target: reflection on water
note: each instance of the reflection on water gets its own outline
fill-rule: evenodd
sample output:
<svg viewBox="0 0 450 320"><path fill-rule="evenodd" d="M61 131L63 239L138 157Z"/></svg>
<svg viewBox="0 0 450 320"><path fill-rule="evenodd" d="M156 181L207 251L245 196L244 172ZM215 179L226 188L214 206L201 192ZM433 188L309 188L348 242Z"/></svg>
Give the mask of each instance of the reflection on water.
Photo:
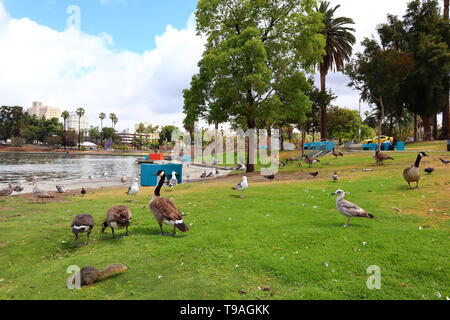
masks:
<svg viewBox="0 0 450 320"><path fill-rule="evenodd" d="M59 180L63 179L68 180L83 178L88 178L91 174L95 177L102 176L105 171L108 173L108 177L120 177L124 175L131 177L135 177L139 171L139 167L136 161L137 157L102 156L79 155L65 156L67 155L45 154L0 153L0 183L9 182L17 180L25 180L31 177L35 177L41 180Z"/></svg>

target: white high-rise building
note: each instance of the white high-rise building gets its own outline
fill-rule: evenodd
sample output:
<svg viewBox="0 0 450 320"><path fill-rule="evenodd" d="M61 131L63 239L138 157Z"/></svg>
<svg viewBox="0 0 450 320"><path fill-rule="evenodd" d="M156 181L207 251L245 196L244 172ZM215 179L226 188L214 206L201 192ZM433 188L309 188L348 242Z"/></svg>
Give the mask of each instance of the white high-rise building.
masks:
<svg viewBox="0 0 450 320"><path fill-rule="evenodd" d="M75 130L77 133L80 127L81 131L85 131L89 129L88 119L86 116L82 116L81 119L79 117L76 112L69 112L69 117L66 121L66 130Z"/></svg>

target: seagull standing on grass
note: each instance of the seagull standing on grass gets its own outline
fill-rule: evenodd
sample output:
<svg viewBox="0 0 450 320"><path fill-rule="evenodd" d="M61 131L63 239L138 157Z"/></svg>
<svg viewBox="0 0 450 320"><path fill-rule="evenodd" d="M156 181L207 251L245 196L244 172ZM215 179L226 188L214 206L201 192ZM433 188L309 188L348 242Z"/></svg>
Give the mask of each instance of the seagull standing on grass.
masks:
<svg viewBox="0 0 450 320"><path fill-rule="evenodd" d="M136 178L134 178L133 183L129 188L127 194L130 195L137 195L138 191L139 193L139 188L138 179Z"/></svg>
<svg viewBox="0 0 450 320"><path fill-rule="evenodd" d="M243 194L245 190L249 187L248 182L248 180L246 176L244 176L241 180L241 182L233 187L232 189L234 190L241 191L241 197L239 198L243 199L244 198L244 194Z"/></svg>
<svg viewBox="0 0 450 320"><path fill-rule="evenodd" d="M170 180L169 181L169 182L168 186L171 188L175 187L177 185L178 181L176 176L177 174L174 170L172 173L172 176Z"/></svg>
<svg viewBox="0 0 450 320"><path fill-rule="evenodd" d="M348 227L350 222L351 217L363 218L367 218L374 219L375 217L366 211L355 204L349 201L345 200L344 199L346 193L342 190L337 190L336 192L331 195L337 195L336 206L337 210L347 217L347 221L344 227Z"/></svg>
<svg viewBox="0 0 450 320"><path fill-rule="evenodd" d="M33 192L32 190L33 197L34 197L38 200L36 201L37 203L40 199L43 203L44 199L52 199L55 197L51 195L50 195L39 189L36 182L33 182Z"/></svg>
<svg viewBox="0 0 450 320"><path fill-rule="evenodd" d="M332 176L333 181L336 182L339 180L339 176L336 171Z"/></svg>
<svg viewBox="0 0 450 320"><path fill-rule="evenodd" d="M126 183L128 179L126 176L124 176L121 178L121 182L123 183Z"/></svg>
<svg viewBox="0 0 450 320"><path fill-rule="evenodd" d="M57 188L58 193L66 193L67 191L67 187L64 185L56 185L56 190Z"/></svg>

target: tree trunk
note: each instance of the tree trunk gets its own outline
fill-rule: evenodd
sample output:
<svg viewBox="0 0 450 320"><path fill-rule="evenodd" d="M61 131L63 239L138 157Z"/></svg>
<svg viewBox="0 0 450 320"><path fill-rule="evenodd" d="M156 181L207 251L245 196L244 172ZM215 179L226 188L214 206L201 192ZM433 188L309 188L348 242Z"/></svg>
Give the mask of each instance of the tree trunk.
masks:
<svg viewBox="0 0 450 320"><path fill-rule="evenodd" d="M280 151L284 151L284 138L283 129L284 128L280 127Z"/></svg>
<svg viewBox="0 0 450 320"><path fill-rule="evenodd" d="M422 117L423 125L424 132L423 141L430 141L432 137L432 129L431 131L432 124L432 117L427 116L423 116L425 117Z"/></svg>
<svg viewBox="0 0 450 320"><path fill-rule="evenodd" d="M247 162L246 160L247 173L251 173L255 171L255 165L254 167L255 159L255 141L255 136L256 135L252 134L252 130L256 130L256 125L255 121L251 120L248 120L248 124L249 134L247 146L246 145L247 151Z"/></svg>
<svg viewBox="0 0 450 320"><path fill-rule="evenodd" d="M379 125L378 130L378 150L381 150L381 136L382 128L384 117L384 105L382 97L380 95L379 99L381 112L380 113Z"/></svg>
<svg viewBox="0 0 450 320"><path fill-rule="evenodd" d="M413 123L414 129L414 142L418 142L419 138L418 140L418 122L417 115L418 114L414 113Z"/></svg>
<svg viewBox="0 0 450 320"><path fill-rule="evenodd" d="M450 98L449 94L450 88L450 78L446 77L444 80L444 103L443 107L442 126L442 135L441 135L443 139L450 139ZM449 20L449 0L444 0L444 18L448 20Z"/></svg>
<svg viewBox="0 0 450 320"><path fill-rule="evenodd" d="M433 130L432 133L433 140L438 140L438 123L437 114L433 116L432 119Z"/></svg>
<svg viewBox="0 0 450 320"><path fill-rule="evenodd" d="M327 107L326 105L322 105L321 107L320 105L320 121L321 135L321 139L327 139L328 137L327 124ZM321 67L320 75L321 87L321 91L325 93L326 91L326 70L322 70L322 68Z"/></svg>

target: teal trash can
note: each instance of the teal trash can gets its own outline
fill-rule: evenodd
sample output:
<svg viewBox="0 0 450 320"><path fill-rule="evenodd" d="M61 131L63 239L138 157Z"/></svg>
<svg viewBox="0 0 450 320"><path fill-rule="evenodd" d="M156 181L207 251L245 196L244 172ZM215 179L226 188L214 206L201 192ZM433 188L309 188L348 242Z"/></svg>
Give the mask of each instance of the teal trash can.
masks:
<svg viewBox="0 0 450 320"><path fill-rule="evenodd" d="M405 151L405 143L403 142L397 142L396 146L396 150L399 151Z"/></svg>
<svg viewBox="0 0 450 320"><path fill-rule="evenodd" d="M180 184L183 182L182 177L182 168L183 168L182 164L141 164L141 186L156 186L158 181L157 172L162 170L166 173L167 179L171 179L173 170L177 173L177 179Z"/></svg>

